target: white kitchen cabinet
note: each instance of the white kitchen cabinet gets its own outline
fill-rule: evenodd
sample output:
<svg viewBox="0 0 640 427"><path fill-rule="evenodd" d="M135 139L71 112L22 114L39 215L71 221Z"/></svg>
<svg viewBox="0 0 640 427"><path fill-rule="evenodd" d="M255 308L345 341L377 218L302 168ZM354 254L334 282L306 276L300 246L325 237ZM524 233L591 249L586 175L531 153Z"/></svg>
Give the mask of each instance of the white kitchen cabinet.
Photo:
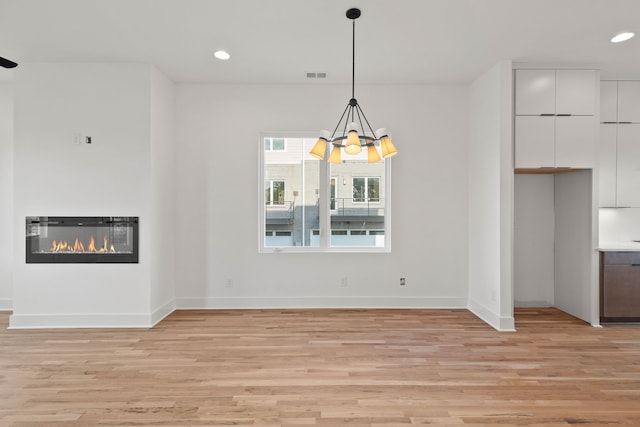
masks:
<svg viewBox="0 0 640 427"><path fill-rule="evenodd" d="M597 133L595 116L516 116L515 121L515 138L516 142L515 159L515 168L539 168L543 167L558 168L593 168L595 160L595 152Z"/></svg>
<svg viewBox="0 0 640 427"><path fill-rule="evenodd" d="M555 118L556 122L555 127L555 167L586 168L593 168L595 164L595 155L597 136L598 136L597 125L595 116L560 116Z"/></svg>
<svg viewBox="0 0 640 427"><path fill-rule="evenodd" d="M517 116L515 119L515 138L516 142L515 159L515 168L524 168L553 167L555 164L555 117L551 116Z"/></svg>
<svg viewBox="0 0 640 427"><path fill-rule="evenodd" d="M598 85L597 74L596 70L556 70L534 69L521 69L516 71L516 88L515 115L595 115L596 109L596 92Z"/></svg>
<svg viewBox="0 0 640 427"><path fill-rule="evenodd" d="M516 71L515 85L516 83L515 112L516 115L528 115L555 114L555 70L522 69Z"/></svg>
<svg viewBox="0 0 640 427"><path fill-rule="evenodd" d="M617 117L618 111L618 81L601 81L600 86L600 121L603 123L614 123L618 121Z"/></svg>
<svg viewBox="0 0 640 427"><path fill-rule="evenodd" d="M595 161L596 143L598 134L596 116L599 83L597 70L560 70L538 69L518 69L515 74L515 168L593 168Z"/></svg>
<svg viewBox="0 0 640 427"><path fill-rule="evenodd" d="M616 182L617 178L617 133L618 125L614 124L600 124L600 135L598 147L599 175L599 207L616 207L617 203L616 199L617 186Z"/></svg>
<svg viewBox="0 0 640 427"><path fill-rule="evenodd" d="M617 126L617 207L640 207L640 124L626 124Z"/></svg>
<svg viewBox="0 0 640 427"><path fill-rule="evenodd" d="M618 102L617 109L617 122L626 123L640 123L640 81L618 81L618 89L617 98Z"/></svg>

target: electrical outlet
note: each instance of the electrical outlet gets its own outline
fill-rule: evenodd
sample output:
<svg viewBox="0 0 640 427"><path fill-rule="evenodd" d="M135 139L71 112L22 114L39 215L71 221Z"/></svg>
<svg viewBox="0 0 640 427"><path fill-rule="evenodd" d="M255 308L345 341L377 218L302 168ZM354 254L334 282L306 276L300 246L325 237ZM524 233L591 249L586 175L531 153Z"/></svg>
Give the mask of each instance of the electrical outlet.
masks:
<svg viewBox="0 0 640 427"><path fill-rule="evenodd" d="M406 282L405 278L403 277L401 278L400 279L400 286L405 286Z"/></svg>
<svg viewBox="0 0 640 427"><path fill-rule="evenodd" d="M348 278L345 276L341 278L340 286L343 287L347 287L348 285Z"/></svg>
<svg viewBox="0 0 640 427"><path fill-rule="evenodd" d="M229 278L227 279L226 280L225 287L228 288L232 288L233 286L233 279Z"/></svg>

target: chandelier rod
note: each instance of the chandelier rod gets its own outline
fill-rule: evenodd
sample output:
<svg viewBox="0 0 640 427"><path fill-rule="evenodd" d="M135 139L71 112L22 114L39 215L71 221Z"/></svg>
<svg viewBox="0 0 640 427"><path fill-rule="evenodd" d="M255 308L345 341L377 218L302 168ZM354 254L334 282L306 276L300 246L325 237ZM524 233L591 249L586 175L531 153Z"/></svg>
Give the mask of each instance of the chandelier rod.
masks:
<svg viewBox="0 0 640 427"><path fill-rule="evenodd" d="M355 99L355 22L356 18L352 19L352 99Z"/></svg>

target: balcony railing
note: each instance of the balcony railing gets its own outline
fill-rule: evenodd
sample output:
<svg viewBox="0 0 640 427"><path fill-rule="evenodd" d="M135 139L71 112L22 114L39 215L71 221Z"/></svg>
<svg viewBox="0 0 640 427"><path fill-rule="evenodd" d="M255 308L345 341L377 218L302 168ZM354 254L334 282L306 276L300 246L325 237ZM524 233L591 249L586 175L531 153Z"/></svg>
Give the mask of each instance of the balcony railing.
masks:
<svg viewBox="0 0 640 427"><path fill-rule="evenodd" d="M295 201L285 201L281 204L266 204L266 218L267 222L274 224L291 224L294 222L295 212Z"/></svg>
<svg viewBox="0 0 640 427"><path fill-rule="evenodd" d="M338 216L369 217L384 217L384 199L378 198L373 199L371 198L358 199L350 198L331 198L331 216L334 217Z"/></svg>

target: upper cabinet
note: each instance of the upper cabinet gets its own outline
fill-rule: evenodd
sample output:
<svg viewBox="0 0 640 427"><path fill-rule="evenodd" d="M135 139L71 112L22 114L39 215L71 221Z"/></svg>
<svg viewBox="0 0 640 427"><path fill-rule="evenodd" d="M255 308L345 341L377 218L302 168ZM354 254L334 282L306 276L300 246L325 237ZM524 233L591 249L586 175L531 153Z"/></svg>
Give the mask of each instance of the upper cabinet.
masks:
<svg viewBox="0 0 640 427"><path fill-rule="evenodd" d="M640 123L640 81L618 81L618 122L625 123Z"/></svg>
<svg viewBox="0 0 640 427"><path fill-rule="evenodd" d="M601 81L600 86L600 102L601 132L598 146L599 174L599 199L600 207L640 207L640 81Z"/></svg>
<svg viewBox="0 0 640 427"><path fill-rule="evenodd" d="M599 83L597 70L560 70L538 69L518 69L515 75L515 169L544 168L593 168L595 161L595 152L597 137L597 104Z"/></svg>
<svg viewBox="0 0 640 427"><path fill-rule="evenodd" d="M640 123L640 81L602 81L600 85L601 89L600 115L602 123Z"/></svg>
<svg viewBox="0 0 640 427"><path fill-rule="evenodd" d="M600 121L603 123L617 123L618 101L618 81L601 81L600 86Z"/></svg>
<svg viewBox="0 0 640 427"><path fill-rule="evenodd" d="M580 115L591 116L596 114L596 105L598 81L596 70L555 70L533 69L516 70L516 92L515 115L547 115L551 116Z"/></svg>

